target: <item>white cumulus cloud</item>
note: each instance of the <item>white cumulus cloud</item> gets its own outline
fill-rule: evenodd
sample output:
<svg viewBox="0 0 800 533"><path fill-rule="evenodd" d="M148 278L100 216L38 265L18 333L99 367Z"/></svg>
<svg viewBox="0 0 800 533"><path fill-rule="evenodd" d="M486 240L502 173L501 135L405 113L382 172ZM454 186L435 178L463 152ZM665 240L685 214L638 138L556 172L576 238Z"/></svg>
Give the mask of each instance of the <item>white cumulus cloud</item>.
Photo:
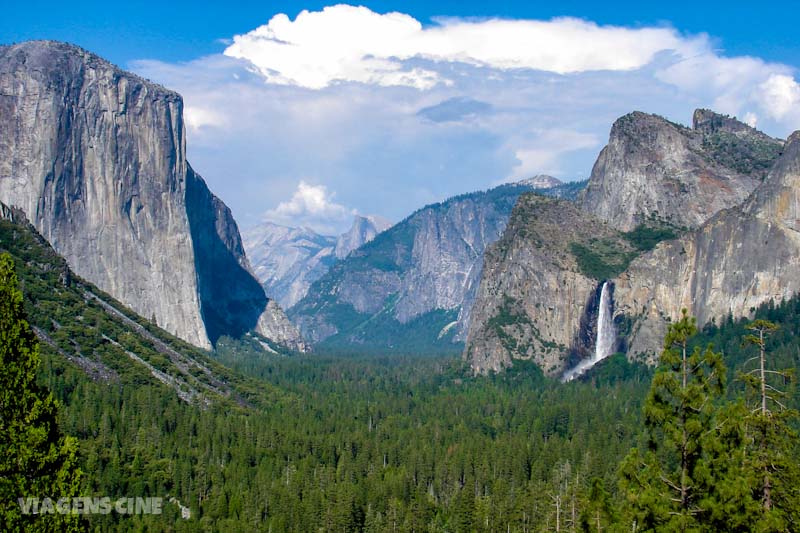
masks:
<svg viewBox="0 0 800 533"><path fill-rule="evenodd" d="M227 126L228 122L226 117L221 113L215 110L197 107L187 106L184 110L184 119L187 126L190 131L195 132L207 127L220 127Z"/></svg>
<svg viewBox="0 0 800 533"><path fill-rule="evenodd" d="M780 74L773 74L759 86L762 104L770 116L777 120L783 119L789 115L800 116L800 85L791 76ZM800 123L796 126L800 127Z"/></svg>
<svg viewBox="0 0 800 533"><path fill-rule="evenodd" d="M491 19L480 21L441 18L433 27L425 27L411 16L395 12L380 14L363 7L335 5L316 12L302 11L293 21L285 14L277 14L267 23L248 33L235 36L233 43L223 52L228 56L247 60L270 82L320 89L339 81L349 81L388 86L407 86L426 90L439 83L453 82L430 67L408 65L406 61L414 58L437 62L455 62L504 70L525 68L564 74L596 70L630 70L648 64L659 51L674 50L688 56L697 45L680 37L674 30L666 28L631 28L604 26L574 18L559 18L548 21Z"/></svg>
<svg viewBox="0 0 800 533"><path fill-rule="evenodd" d="M278 14L257 29L234 38L224 53L180 63L141 60L130 65L136 72L180 92L185 100L188 158L244 226L257 223L266 209L274 221L292 226L309 225L333 234L350 225L353 208L399 220L427 202L545 172L566 180L587 178L615 119L634 110L659 114L679 123L690 124L694 108L709 108L735 116L775 137L785 137L800 127L800 93L796 68L755 57L726 55L712 36L686 34L668 27L612 27L578 19L530 20L498 20L439 19L428 26L403 13L376 13L368 9L339 5L291 18Z"/></svg>
<svg viewBox="0 0 800 533"><path fill-rule="evenodd" d="M279 224L294 226L298 225L308 227L320 233L329 234L336 234L344 224L349 223L356 211L335 202L335 193L329 192L324 185L312 185L301 180L290 200L282 202L276 207L264 213L263 218Z"/></svg>

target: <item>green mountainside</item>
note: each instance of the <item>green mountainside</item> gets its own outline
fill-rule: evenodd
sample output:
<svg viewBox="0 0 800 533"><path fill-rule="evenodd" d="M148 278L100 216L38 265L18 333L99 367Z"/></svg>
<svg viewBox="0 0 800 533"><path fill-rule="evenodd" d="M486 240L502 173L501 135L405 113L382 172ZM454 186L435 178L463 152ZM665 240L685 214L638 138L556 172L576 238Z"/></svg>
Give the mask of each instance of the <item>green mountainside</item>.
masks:
<svg viewBox="0 0 800 533"><path fill-rule="evenodd" d="M176 503L164 504L164 514L126 517L113 514L89 516L86 527L102 530L241 531L446 531L539 531L556 521L555 497L584 514L592 506L592 479L597 478L612 498L619 498L615 469L630 448L641 440L641 408L653 371L628 363L621 354L607 359L576 383L563 385L544 377L536 366L522 361L504 374L476 378L457 360L437 357L277 355L264 348L259 338L221 339L213 359L162 332L71 274L63 262L27 225L1 221L0 249L10 252L16 262L30 320L39 333L44 363L40 378L62 404L61 421L65 433L79 438L84 495L173 497L191 510L191 518L182 520ZM800 299L783 304L764 306L757 314L782 326L768 344L776 365L795 365L800 325ZM696 344L712 341L725 352L732 376L753 353L741 345L744 323L730 320L706 327ZM728 394L736 394L743 386L735 381Z"/></svg>
<svg viewBox="0 0 800 533"><path fill-rule="evenodd" d="M381 351L400 353L458 353L462 350L468 316L479 281L483 249L500 237L518 197L532 188L509 183L489 190L460 195L442 202L425 206L332 266L328 272L311 286L306 297L289 310L289 316L300 328L305 337L316 344L317 350L358 352ZM574 200L587 182L568 182L551 188L537 190L538 194Z"/></svg>

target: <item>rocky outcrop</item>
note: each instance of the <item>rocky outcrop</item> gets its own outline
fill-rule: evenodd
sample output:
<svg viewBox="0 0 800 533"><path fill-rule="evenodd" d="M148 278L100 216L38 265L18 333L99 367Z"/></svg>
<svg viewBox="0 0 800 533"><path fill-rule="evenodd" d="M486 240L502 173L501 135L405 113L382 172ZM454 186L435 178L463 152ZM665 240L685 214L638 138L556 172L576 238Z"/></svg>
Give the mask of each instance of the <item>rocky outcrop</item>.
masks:
<svg viewBox="0 0 800 533"><path fill-rule="evenodd" d="M154 317L158 325L195 345L208 348L219 334L235 334L249 326L267 332L266 324L279 318L269 310L263 290L250 275L236 227L225 205L210 193L201 178L192 171L186 160L182 101L179 95L121 70L106 61L73 45L39 40L0 48L0 201L22 209L34 226L76 272L145 317ZM300 336L287 330L287 336L276 341L300 347ZM229 272L220 272L222 266L234 268Z"/></svg>
<svg viewBox="0 0 800 533"><path fill-rule="evenodd" d="M256 276L263 285L268 296L275 299L281 306L288 309L305 296L311 284L325 274L335 261L334 248L337 240L333 237L319 234L308 228L292 228L268 222L264 222L244 232L243 237L246 250Z"/></svg>
<svg viewBox="0 0 800 533"><path fill-rule="evenodd" d="M381 347L396 347L414 334L404 333L406 326L423 317L430 344L451 345L453 340L463 340L473 299L480 277L484 248L500 237L517 197L530 188L506 184L490 191L459 196L442 203L425 207L377 236L374 240L352 252L312 286L307 296L288 312L306 337L314 342L336 341ZM420 331L416 329L414 342L422 342Z"/></svg>
<svg viewBox="0 0 800 533"><path fill-rule="evenodd" d="M730 118L702 110L695 113L694 129L686 131L650 115L634 114L616 123L611 143L600 156L593 175L617 176L619 183L606 206L618 205L604 223L590 213L525 195L521 199L501 240L486 252L483 280L473 312L465 355L476 372L499 371L516 358L532 359L551 375L587 356L594 342L598 288L608 279L617 334L616 348L627 351L629 358L655 362L669 321L677 319L684 308L702 324L729 316L746 317L765 302L785 300L800 291L800 132L793 134L785 144L775 149L776 141ZM706 196L709 205L701 206L692 195L697 192L693 166L680 178L689 185L676 196L658 188L636 192L651 178L663 184L663 170L679 161L697 161L696 139L701 139L708 159L704 172L739 165L742 176L758 184L741 204L723 208L734 196L719 205ZM650 218L655 212L637 208L639 200L646 202L654 194L656 206L686 205L694 218L668 221L699 226L674 238ZM619 232L615 226L625 229L645 221L647 231ZM650 251L644 251L662 238L668 238ZM781 153L774 162L763 154ZM718 173L717 182L730 178ZM762 167L773 164L767 174ZM592 191L587 190L582 207ZM736 145L731 136L743 141ZM663 146L676 148L665 152ZM729 139L727 146L719 138Z"/></svg>
<svg viewBox="0 0 800 533"><path fill-rule="evenodd" d="M678 227L697 228L719 211L741 204L759 184L779 154L782 143L734 119L705 110L696 110L692 129L668 121L662 117L636 112L621 117L613 124L608 144L601 152L593 168L589 183L580 201L584 209L622 231L630 231L643 222L656 219Z"/></svg>
<svg viewBox="0 0 800 533"><path fill-rule="evenodd" d="M256 276L262 284L268 296L275 299L283 308L290 308L306 295L312 283L325 274L337 259L344 258L353 250L372 240L376 235L392 224L378 216L364 216L356 215L350 229L338 238L320 234L308 228L292 228L268 222L264 222L247 230L244 234L244 243Z"/></svg>
<svg viewBox="0 0 800 533"><path fill-rule="evenodd" d="M236 223L229 208L218 198L210 192L202 178L189 167L186 180L186 212L188 217L194 249L194 266L197 276L201 310L208 337L213 345L223 335L239 337L250 331L255 331L293 350L306 351L306 346L299 333L279 306L267 297L263 288L252 273Z"/></svg>
<svg viewBox="0 0 800 533"><path fill-rule="evenodd" d="M574 360L587 356L594 341L600 282L589 269L582 254L588 249L609 250L623 259L632 251L632 246L616 230L581 210L573 203L526 193L517 202L506 230L501 239L489 247L485 253L483 275L472 312L464 355L476 373L499 371L511 365L513 359L527 359L536 362L547 375L559 374Z"/></svg>
<svg viewBox="0 0 800 533"><path fill-rule="evenodd" d="M547 189L563 185L562 181L550 175L541 174L518 181L517 184L527 186L533 189Z"/></svg>
<svg viewBox="0 0 800 533"><path fill-rule="evenodd" d="M381 217L373 215L363 216L359 215L355 215L353 224L349 230L341 235L337 238L334 255L338 259L344 259L349 253L375 238L377 234L391 227L392 223Z"/></svg>
<svg viewBox="0 0 800 533"><path fill-rule="evenodd" d="M758 306L771 300L777 302L795 295L800 289L800 132L795 132L786 143L783 154L760 186L742 206L721 212L700 228L675 241L663 243L652 252L636 260L616 281L616 313L633 318L629 353L631 357L641 356L651 360L658 351L667 320L678 318L684 307L702 324L729 316L746 317Z"/></svg>

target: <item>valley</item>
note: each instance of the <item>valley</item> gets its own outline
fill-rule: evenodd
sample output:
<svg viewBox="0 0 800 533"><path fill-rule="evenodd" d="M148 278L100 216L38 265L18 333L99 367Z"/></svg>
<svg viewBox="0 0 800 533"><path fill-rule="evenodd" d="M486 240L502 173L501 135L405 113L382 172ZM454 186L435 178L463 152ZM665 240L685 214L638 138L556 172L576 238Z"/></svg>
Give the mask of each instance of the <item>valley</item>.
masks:
<svg viewBox="0 0 800 533"><path fill-rule="evenodd" d="M396 204L417 203L394 222L378 214L397 211L367 199L357 209L318 182L268 189L247 227L188 161L207 150L215 129L231 126L174 91L75 45L47 39L0 45L0 482L0 529L12 531L254 531L409 532L800 531L800 399L794 391L800 340L800 130L779 139L757 128L757 121L697 107L688 126L645 111L629 111L603 126L609 134L604 148L591 135L540 126L539 145L508 153L508 140L481 138L513 173L483 176L482 188L408 187ZM425 141L458 129L460 138L511 119L516 109L458 97L412 109L408 95L435 88L406 83L442 58L411 55L421 65L408 72L386 66L403 59L372 57L403 109ZM27 512L24 499L157 499L156 511ZM598 146L591 172L562 181L531 166L564 176L553 154L542 152L549 139L582 146L557 150L558 157ZM368 87L378 77L305 86L303 96ZM249 185L256 155L226 170L225 180ZM246 71L288 91L299 81L250 65ZM357 186L343 185L345 199L367 197L372 173L361 172ZM357 148L330 138L331 161L338 164ZM311 105L307 124L309 138L330 117ZM409 183L436 167L423 156L409 167ZM279 176L289 160L312 157L288 152L270 162ZM327 9L372 13L367 7L338 6ZM230 62L229 83L245 83ZM266 28L270 47L284 45ZM339 121L345 107L330 106ZM490 68L475 59L469 69Z"/></svg>

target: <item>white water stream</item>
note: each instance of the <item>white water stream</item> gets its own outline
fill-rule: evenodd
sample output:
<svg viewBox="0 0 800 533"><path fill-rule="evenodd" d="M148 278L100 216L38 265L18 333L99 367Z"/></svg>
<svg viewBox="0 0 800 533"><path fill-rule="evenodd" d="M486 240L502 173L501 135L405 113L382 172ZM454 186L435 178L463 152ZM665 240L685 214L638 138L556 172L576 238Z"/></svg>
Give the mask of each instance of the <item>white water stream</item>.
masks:
<svg viewBox="0 0 800 533"><path fill-rule="evenodd" d="M565 372L562 378L562 382L568 382L581 375L605 358L611 355L614 345L616 334L613 323L613 312L611 300L609 293L608 282L604 282L601 290L597 326L597 336L595 344L595 351L593 356L580 362L574 367Z"/></svg>

